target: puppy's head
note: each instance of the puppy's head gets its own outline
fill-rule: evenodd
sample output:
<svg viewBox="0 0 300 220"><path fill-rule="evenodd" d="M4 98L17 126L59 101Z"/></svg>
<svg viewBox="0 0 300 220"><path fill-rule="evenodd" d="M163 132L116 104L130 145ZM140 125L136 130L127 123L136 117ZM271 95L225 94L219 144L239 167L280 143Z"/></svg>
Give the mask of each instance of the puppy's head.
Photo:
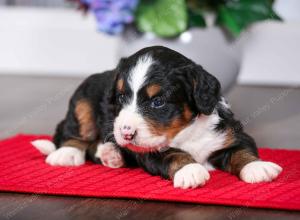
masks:
<svg viewBox="0 0 300 220"><path fill-rule="evenodd" d="M196 116L207 115L212 113L219 99L220 85L216 78L209 74L200 66L196 64L182 55L170 49L163 47L157 46L143 49L131 56L121 60L116 70L117 72L114 95L115 101L117 108L116 117L114 123L114 135L118 144L122 146L138 146L146 152L150 150L158 150L162 147L167 146L174 137L194 120Z"/></svg>

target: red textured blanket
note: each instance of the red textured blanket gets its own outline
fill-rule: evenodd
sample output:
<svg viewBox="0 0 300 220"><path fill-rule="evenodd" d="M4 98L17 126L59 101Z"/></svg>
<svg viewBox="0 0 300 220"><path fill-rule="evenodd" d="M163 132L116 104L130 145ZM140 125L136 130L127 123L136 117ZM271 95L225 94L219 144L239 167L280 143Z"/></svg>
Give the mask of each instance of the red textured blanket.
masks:
<svg viewBox="0 0 300 220"><path fill-rule="evenodd" d="M66 167L52 167L44 163L45 156L41 155L36 149L31 146L30 141L41 138L50 138L46 136L19 135L0 142L0 191L6 191L45 194L60 195L71 195L97 197L122 198L133 198L151 200L185 202L253 207L296 210L300 210L300 151L282 150L260 149L260 154L263 159L275 162L283 167L283 171L277 180L271 183L247 184L241 181L236 177L220 171L212 171L211 178L205 186L201 188L184 190L173 188L171 181L163 180L157 176L151 176L140 169L130 169L126 168L112 169L91 163L78 167L64 168Z"/></svg>

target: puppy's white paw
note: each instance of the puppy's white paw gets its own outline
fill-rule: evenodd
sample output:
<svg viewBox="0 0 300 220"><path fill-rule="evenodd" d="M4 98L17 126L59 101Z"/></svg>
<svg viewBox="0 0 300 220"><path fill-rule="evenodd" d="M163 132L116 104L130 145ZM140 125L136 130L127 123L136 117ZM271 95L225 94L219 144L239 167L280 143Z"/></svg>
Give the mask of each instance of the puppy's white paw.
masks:
<svg viewBox="0 0 300 220"><path fill-rule="evenodd" d="M177 188L187 189L188 188L194 188L200 186L202 186L209 180L210 176L207 170L200 164L196 163L193 163L186 165L176 172L174 176L174 187Z"/></svg>
<svg viewBox="0 0 300 220"><path fill-rule="evenodd" d="M245 182L249 183L253 183L268 182L273 180L274 179L281 173L282 169L279 165L276 164L271 162L261 161L253 161L243 167L240 173L240 178Z"/></svg>
<svg viewBox="0 0 300 220"><path fill-rule="evenodd" d="M53 142L52 142L48 140L39 139L41 140L36 140L31 142L32 145L43 154L46 155L48 155L56 150L56 147Z"/></svg>
<svg viewBox="0 0 300 220"><path fill-rule="evenodd" d="M48 155L45 162L53 166L77 166L81 165L85 163L85 151L80 150L76 148L67 146L64 146L60 148Z"/></svg>
<svg viewBox="0 0 300 220"><path fill-rule="evenodd" d="M119 168L124 166L124 161L120 151L118 150L114 144L110 142L107 142L103 144L99 144L97 147L97 150L95 156L96 157L98 157L101 161L103 165L112 168Z"/></svg>

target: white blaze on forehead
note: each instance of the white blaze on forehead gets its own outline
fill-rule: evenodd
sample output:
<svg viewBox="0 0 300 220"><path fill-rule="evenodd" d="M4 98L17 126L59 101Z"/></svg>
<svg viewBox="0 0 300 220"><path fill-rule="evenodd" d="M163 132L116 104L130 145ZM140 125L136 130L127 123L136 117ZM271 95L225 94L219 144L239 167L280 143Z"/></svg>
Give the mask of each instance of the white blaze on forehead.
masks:
<svg viewBox="0 0 300 220"><path fill-rule="evenodd" d="M146 78L146 75L150 66L152 65L153 61L151 56L146 56L146 55L140 58L139 59L136 64L130 71L129 80L129 84L134 93L138 93L136 92L140 89L144 82Z"/></svg>
<svg viewBox="0 0 300 220"><path fill-rule="evenodd" d="M136 64L130 71L129 75L129 79L128 81L131 89L133 93L133 98L129 106L128 105L128 109L133 110L135 110L136 106L137 94L140 88L141 88L144 83L146 79L146 75L150 67L153 63L153 61L152 57L148 55L145 55L140 58L139 59Z"/></svg>

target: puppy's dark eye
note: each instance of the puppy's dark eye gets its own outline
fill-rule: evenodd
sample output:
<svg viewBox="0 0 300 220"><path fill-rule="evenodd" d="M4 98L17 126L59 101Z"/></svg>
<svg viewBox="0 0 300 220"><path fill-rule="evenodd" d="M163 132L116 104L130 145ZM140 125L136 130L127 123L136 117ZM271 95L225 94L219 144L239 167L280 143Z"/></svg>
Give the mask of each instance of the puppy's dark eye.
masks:
<svg viewBox="0 0 300 220"><path fill-rule="evenodd" d="M126 102L126 95L122 94L118 96L118 100L120 104L125 104Z"/></svg>
<svg viewBox="0 0 300 220"><path fill-rule="evenodd" d="M165 100L161 97L156 97L152 99L151 106L153 108L160 108L164 106L165 104Z"/></svg>

